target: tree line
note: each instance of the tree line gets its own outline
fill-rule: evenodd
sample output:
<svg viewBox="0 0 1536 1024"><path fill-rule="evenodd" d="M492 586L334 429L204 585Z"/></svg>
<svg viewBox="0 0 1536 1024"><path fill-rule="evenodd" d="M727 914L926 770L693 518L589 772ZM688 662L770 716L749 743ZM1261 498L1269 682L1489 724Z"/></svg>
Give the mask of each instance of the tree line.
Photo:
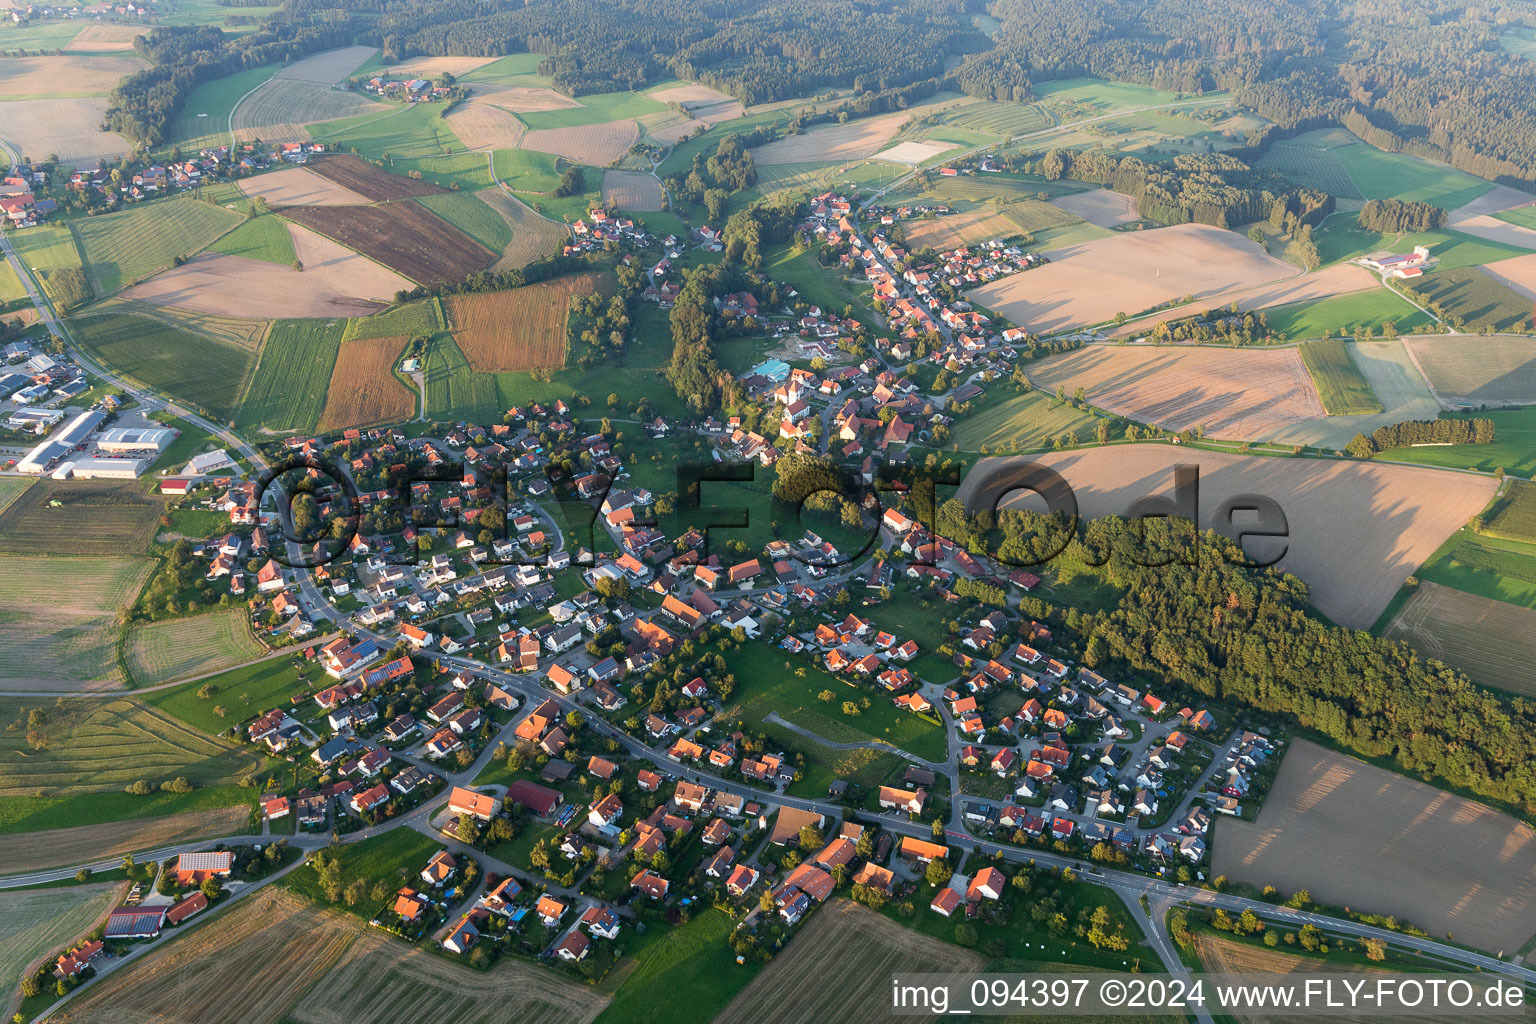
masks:
<svg viewBox="0 0 1536 1024"><path fill-rule="evenodd" d="M1471 419L1440 418L1426 421L1406 421L1377 428L1369 435L1358 434L1345 446L1350 455L1365 457L1394 448L1427 445L1491 444L1495 438L1495 425L1491 419L1480 417Z"/></svg>

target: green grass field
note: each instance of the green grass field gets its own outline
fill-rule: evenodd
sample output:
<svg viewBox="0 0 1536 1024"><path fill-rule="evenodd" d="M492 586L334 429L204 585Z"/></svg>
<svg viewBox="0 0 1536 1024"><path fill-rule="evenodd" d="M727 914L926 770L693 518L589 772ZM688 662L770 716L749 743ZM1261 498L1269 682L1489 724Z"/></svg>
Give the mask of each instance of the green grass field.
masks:
<svg viewBox="0 0 1536 1024"><path fill-rule="evenodd" d="M279 320L274 323L250 383L236 413L236 423L242 429L264 429L272 431L313 431L324 408L327 392L345 327L345 321L301 320Z"/></svg>
<svg viewBox="0 0 1536 1024"><path fill-rule="evenodd" d="M255 791L237 786L208 786L183 794L156 792L142 796L120 792L95 792L64 795L0 797L0 834L16 834L58 828L63 823L70 826L109 823L195 811L254 804Z"/></svg>
<svg viewBox="0 0 1536 1024"><path fill-rule="evenodd" d="M1387 153L1363 143L1340 148L1333 152L1365 199L1395 198L1428 202L1447 210L1456 209L1494 188L1491 183L1441 164L1404 154Z"/></svg>
<svg viewBox="0 0 1536 1024"><path fill-rule="evenodd" d="M385 168L403 176L419 171L422 179L444 187L470 191L491 185L485 154L468 152L440 115L442 105L418 104L331 122L313 131L313 136L346 151L355 147L361 157L384 161Z"/></svg>
<svg viewBox="0 0 1536 1024"><path fill-rule="evenodd" d="M249 624L249 612L242 606L185 617L138 625L128 631L124 654L129 672L138 685L150 685L201 675L239 664L266 653L266 648L253 637Z"/></svg>
<svg viewBox="0 0 1536 1024"><path fill-rule="evenodd" d="M218 419L228 419L236 409L246 380L257 360L255 352L162 319L132 313L104 312L73 320L74 334L82 348L109 368L118 371L144 385L214 414Z"/></svg>
<svg viewBox="0 0 1536 1024"><path fill-rule="evenodd" d="M675 1024L707 1024L763 967L755 960L739 966L727 941L736 924L732 917L721 910L710 908L694 916L687 924L667 930L654 927L648 935L631 937L627 945L637 962L626 976L608 1007L595 1019L594 1024L645 1024L654 1018L656 1007L666 1006L668 1019Z"/></svg>
<svg viewBox="0 0 1536 1024"><path fill-rule="evenodd" d="M1257 167L1277 171L1299 184L1317 188L1342 198L1364 199L1335 151L1344 146L1363 145L1352 135L1339 127L1306 133L1270 146L1256 162Z"/></svg>
<svg viewBox="0 0 1536 1024"><path fill-rule="evenodd" d="M9 892L0 896L0 984L9 992L14 989L26 968L39 959L55 954L82 937L96 925L113 905L118 891L115 885L104 884L53 889Z"/></svg>
<svg viewBox="0 0 1536 1024"><path fill-rule="evenodd" d="M82 260L74 236L67 226L60 224L45 224L39 226L10 232L9 236L21 260L35 272L48 296L55 302L61 301L48 286L47 280L49 273L82 266Z"/></svg>
<svg viewBox="0 0 1536 1024"><path fill-rule="evenodd" d="M420 203L494 252L501 253L512 241L512 229L503 217L472 193L452 192L421 198Z"/></svg>
<svg viewBox="0 0 1536 1024"><path fill-rule="evenodd" d="M25 477L8 476L0 478L0 514L4 513L7 508L14 502L31 486L34 481Z"/></svg>
<svg viewBox="0 0 1536 1024"><path fill-rule="evenodd" d="M71 224L86 260L86 272L98 297L109 296L129 285L170 267L175 257L190 257L239 224L240 214L186 197L178 198L142 203L112 214L76 220Z"/></svg>
<svg viewBox="0 0 1536 1024"><path fill-rule="evenodd" d="M434 333L445 328L440 299L427 298L392 307L367 317L351 319L347 324L343 339L347 341L399 336L413 336Z"/></svg>
<svg viewBox="0 0 1536 1024"><path fill-rule="evenodd" d="M1384 410L1369 385L1354 362L1345 343L1337 338L1310 342L1300 347L1301 355L1327 413L1331 415L1349 415L1378 413Z"/></svg>
<svg viewBox="0 0 1536 1024"><path fill-rule="evenodd" d="M1009 137L1047 127L1053 123L1049 114L1037 105L974 99L963 103L945 112L944 119L947 123L981 132L991 136Z"/></svg>
<svg viewBox="0 0 1536 1024"><path fill-rule="evenodd" d="M516 115L532 130L588 125L638 117L667 109L665 104L640 93L624 92L585 94L576 100L582 106L524 113Z"/></svg>
<svg viewBox="0 0 1536 1024"><path fill-rule="evenodd" d="M1359 229L1356 216L1346 213L1341 213L1330 217L1313 235L1323 264L1329 264L1383 250L1409 253L1416 244L1429 246L1440 271L1483 264L1527 254L1527 250L1475 237L1450 229L1443 229L1408 235L1383 235Z"/></svg>
<svg viewBox="0 0 1536 1024"><path fill-rule="evenodd" d="M1513 409L1498 409L1464 414L1491 419L1495 425L1495 441L1486 445L1459 445L1392 449L1387 457L1393 460L1436 466L1473 469L1489 472L1502 468L1511 474L1523 477L1536 476L1536 406ZM1448 418L1464 418L1457 414L1443 414Z"/></svg>
<svg viewBox="0 0 1536 1024"><path fill-rule="evenodd" d="M1476 534L1464 527L1451 537L1419 570L1417 577L1462 591L1529 608L1536 608L1536 545Z"/></svg>
<svg viewBox="0 0 1536 1024"><path fill-rule="evenodd" d="M407 878L417 875L440 845L432 839L408 828L400 828L366 840L342 846L337 852L343 889L359 877L372 881L383 880L393 889L400 885L399 869L406 868ZM318 883L318 872L310 865L304 865L286 875L276 883L316 903L330 905ZM377 908L370 900L354 906L342 902L332 905L337 909L367 919Z"/></svg>
<svg viewBox="0 0 1536 1024"><path fill-rule="evenodd" d="M1033 88L1041 103L1049 107L1072 105L1090 108L1099 113L1108 113L1121 110L1172 103L1180 98L1179 94L1126 83L1114 82L1088 77L1075 78L1035 83Z"/></svg>
<svg viewBox="0 0 1536 1024"><path fill-rule="evenodd" d="M538 67L545 56L535 53L520 53L507 56L460 76L460 80L471 83L520 85L524 84L549 85L551 80L538 74Z"/></svg>
<svg viewBox="0 0 1536 1024"><path fill-rule="evenodd" d="M1504 493L1498 498L1485 520L1484 533L1504 539L1536 544L1536 484L1522 480L1509 480Z"/></svg>
<svg viewBox="0 0 1536 1024"><path fill-rule="evenodd" d="M1352 334L1355 327L1368 328L1379 335L1385 322L1392 322L1400 333L1406 333L1419 326L1431 323L1430 319L1402 297L1386 288L1377 288L1315 301L1273 307L1263 311L1268 327L1281 337L1293 340L1320 339L1324 332Z"/></svg>
<svg viewBox="0 0 1536 1024"><path fill-rule="evenodd" d="M1067 404L1058 404L1053 396L1037 389L1025 393L1005 397L961 419L952 430L952 438L964 451L978 451L984 443L991 448L1016 442L1020 449L1050 447L1053 437L1076 430L1081 441L1089 441L1098 419Z"/></svg>
<svg viewBox="0 0 1536 1024"><path fill-rule="evenodd" d="M1532 324L1532 302L1477 267L1463 267L1446 270L1437 270L1411 283L1413 289L1424 295L1443 311L1442 315L1461 326L1472 328L1490 327L1500 331L1531 328Z"/></svg>
<svg viewBox="0 0 1536 1024"><path fill-rule="evenodd" d="M268 660L231 669L214 677L144 695L146 703L202 732L215 735L238 723L279 706L285 706L291 697L322 688L331 681L318 668L293 657L277 657ZM221 717L213 710L221 705L227 713ZM198 696L205 687L209 696Z"/></svg>
<svg viewBox="0 0 1536 1024"><path fill-rule="evenodd" d="M7 724L0 736L0 796L29 796L41 789L54 796L80 792L117 791L141 778L154 784L182 775L197 785L228 784L266 760L259 754L217 741L128 696L73 699L62 704L23 698L0 698L0 720ZM25 737L32 727L46 736L46 747L36 750ZM44 717L39 726L29 727L26 721L32 710L40 710Z"/></svg>
<svg viewBox="0 0 1536 1024"><path fill-rule="evenodd" d="M1497 218L1516 225L1536 230L1536 204L1522 206L1496 214Z"/></svg>
<svg viewBox="0 0 1536 1024"><path fill-rule="evenodd" d="M0 308L15 302L25 302L27 293L15 271L8 261L0 265Z"/></svg>
<svg viewBox="0 0 1536 1024"><path fill-rule="evenodd" d="M79 557L52 557L0 553L0 619L6 631L6 657L0 661L0 678L8 680L9 689L70 688L81 683L123 683L118 648L122 630L118 616L131 604L148 577L152 563L143 558ZM37 599L39 591L61 596L47 604ZM59 529L55 536L66 539L69 532Z"/></svg>
<svg viewBox="0 0 1536 1024"><path fill-rule="evenodd" d="M277 216L265 215L246 221L216 240L209 247L211 251L284 265L292 264L296 256L287 222Z"/></svg>
<svg viewBox="0 0 1536 1024"><path fill-rule="evenodd" d="M559 184L564 162L554 155L525 150L496 150L493 154L493 164L496 177L515 191L523 192L546 193L555 189ZM600 183L600 172L593 170L587 172L589 177L588 185L595 187Z"/></svg>
<svg viewBox="0 0 1536 1024"><path fill-rule="evenodd" d="M237 102L247 93L272 77L283 65L274 63L244 70L200 85L189 96L172 123L169 140L188 152L209 146L230 144L229 119Z"/></svg>

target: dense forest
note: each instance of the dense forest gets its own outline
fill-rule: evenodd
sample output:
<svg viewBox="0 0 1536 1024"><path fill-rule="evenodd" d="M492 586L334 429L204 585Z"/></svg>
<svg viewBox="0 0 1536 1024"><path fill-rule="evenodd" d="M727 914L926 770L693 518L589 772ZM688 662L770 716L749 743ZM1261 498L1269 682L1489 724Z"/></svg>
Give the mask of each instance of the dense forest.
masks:
<svg viewBox="0 0 1536 1024"><path fill-rule="evenodd" d="M1389 199L1374 199L1365 203L1358 215L1358 222L1361 228L1385 234L1421 232L1443 227L1447 220L1447 213L1444 209L1423 201L1409 201L1393 198Z"/></svg>
<svg viewBox="0 0 1536 1024"><path fill-rule="evenodd" d="M934 510L915 509L921 521L937 523L942 533L973 551L990 549L1020 564L1059 550L1116 595L1108 609L1098 613L1025 604L1028 615L1051 615L1068 627L1081 645L1083 663L1114 679L1136 673L1159 682L1159 695L1176 703L1207 696L1287 714L1346 749L1368 757L1386 758L1403 771L1437 778L1471 793L1530 812L1536 809L1536 705L1524 698L1508 698L1476 687L1461 672L1422 657L1404 643L1325 623L1310 609L1305 582L1276 570L1241 568L1247 556L1235 542L1211 532L1169 529L1168 544L1114 516L1068 526L1061 518L1027 512L969 513L955 499Z"/></svg>
<svg viewBox="0 0 1536 1024"><path fill-rule="evenodd" d="M1271 172L1257 170L1228 154L1189 154L1176 156L1169 163L1151 163L1135 157L1120 157L1101 151L1051 150L1030 167L1047 180L1066 178L1097 183L1135 198L1139 215L1160 225L1194 222L1225 228L1269 217L1277 203L1286 205L1286 194L1295 191L1295 186Z"/></svg>

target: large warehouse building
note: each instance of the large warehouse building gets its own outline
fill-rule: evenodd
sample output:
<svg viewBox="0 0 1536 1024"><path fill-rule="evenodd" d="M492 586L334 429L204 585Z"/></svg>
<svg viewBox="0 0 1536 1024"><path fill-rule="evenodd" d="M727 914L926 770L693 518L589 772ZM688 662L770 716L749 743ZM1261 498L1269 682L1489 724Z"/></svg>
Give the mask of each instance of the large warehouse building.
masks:
<svg viewBox="0 0 1536 1024"><path fill-rule="evenodd" d="M97 445L100 450L107 452L136 451L149 451L162 452L176 437L178 432L169 428L112 428L103 432L97 440Z"/></svg>

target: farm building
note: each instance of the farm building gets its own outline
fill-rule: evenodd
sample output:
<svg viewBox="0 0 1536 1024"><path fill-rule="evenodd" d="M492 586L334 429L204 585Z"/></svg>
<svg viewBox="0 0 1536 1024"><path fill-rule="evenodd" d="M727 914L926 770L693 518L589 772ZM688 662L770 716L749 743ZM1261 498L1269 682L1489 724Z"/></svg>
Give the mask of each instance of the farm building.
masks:
<svg viewBox="0 0 1536 1024"><path fill-rule="evenodd" d="M146 906L119 906L110 913L104 927L104 937L108 939L148 938L158 936L163 926L168 908L163 905L150 907Z"/></svg>
<svg viewBox="0 0 1536 1024"><path fill-rule="evenodd" d="M63 462L53 473L52 477L57 480L78 479L136 479L143 474L149 463L145 458L115 458L87 457Z"/></svg>
<svg viewBox="0 0 1536 1024"><path fill-rule="evenodd" d="M232 868L232 854L228 852L215 852L213 853L183 853L178 856L175 872L179 884L183 886L198 884L207 879L217 877L228 877Z"/></svg>

